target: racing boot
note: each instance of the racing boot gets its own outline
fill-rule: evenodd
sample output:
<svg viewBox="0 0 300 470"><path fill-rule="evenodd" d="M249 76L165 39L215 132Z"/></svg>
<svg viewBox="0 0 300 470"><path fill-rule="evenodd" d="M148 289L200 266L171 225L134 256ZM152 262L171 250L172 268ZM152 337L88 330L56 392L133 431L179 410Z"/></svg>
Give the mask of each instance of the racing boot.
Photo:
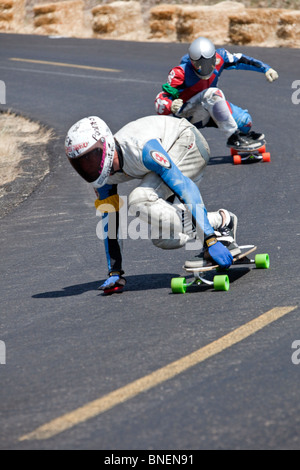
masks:
<svg viewBox="0 0 300 470"><path fill-rule="evenodd" d="M215 233L217 240L224 244L228 249L231 253L233 257L241 253L241 251L236 241L236 235L238 219L236 215L224 209L220 209L219 211L222 216L224 221L221 227L215 230Z"/></svg>
<svg viewBox="0 0 300 470"><path fill-rule="evenodd" d="M227 146L231 148L239 150L239 149L243 150L254 150L261 147L263 144L262 140L260 137L261 134L253 133L253 131L248 134L244 134L240 132L242 131L237 130L228 138L227 142ZM252 137L257 137L255 138Z"/></svg>
<svg viewBox="0 0 300 470"><path fill-rule="evenodd" d="M253 131L251 131L245 135L249 136L248 137L255 141L260 141L260 142L264 140L265 139L265 135L262 133L257 133Z"/></svg>
<svg viewBox="0 0 300 470"><path fill-rule="evenodd" d="M218 212L222 217L222 224L217 228L215 228L215 235L218 241L222 243L231 253L233 257L234 257L241 253L241 251L236 241L236 235L238 219L236 215L224 209L220 209ZM193 258L185 262L185 268L199 268L204 267L210 265L216 264L214 260L210 257L209 252L206 246Z"/></svg>

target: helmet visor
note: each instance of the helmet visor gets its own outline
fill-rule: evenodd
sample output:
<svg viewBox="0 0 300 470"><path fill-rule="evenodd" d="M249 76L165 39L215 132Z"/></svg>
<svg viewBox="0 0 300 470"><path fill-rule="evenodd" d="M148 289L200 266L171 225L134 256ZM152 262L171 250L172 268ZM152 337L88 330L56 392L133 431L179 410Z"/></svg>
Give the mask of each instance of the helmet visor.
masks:
<svg viewBox="0 0 300 470"><path fill-rule="evenodd" d="M79 157L75 158L69 158L70 163L80 176L84 178L87 182L91 183L98 179L103 169L105 158L103 146L102 144L101 147L98 147L86 153Z"/></svg>
<svg viewBox="0 0 300 470"><path fill-rule="evenodd" d="M212 74L214 70L216 62L216 56L214 53L214 56L210 58L201 57L200 59L196 60L191 59L192 64L195 69L200 76L204 78L209 78Z"/></svg>

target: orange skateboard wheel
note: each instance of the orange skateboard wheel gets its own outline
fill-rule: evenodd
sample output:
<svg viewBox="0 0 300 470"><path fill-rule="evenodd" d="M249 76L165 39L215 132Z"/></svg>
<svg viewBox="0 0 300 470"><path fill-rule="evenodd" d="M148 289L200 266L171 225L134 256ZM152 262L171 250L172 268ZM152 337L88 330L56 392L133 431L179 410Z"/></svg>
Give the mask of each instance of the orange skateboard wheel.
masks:
<svg viewBox="0 0 300 470"><path fill-rule="evenodd" d="M271 160L271 156L269 152L265 152L267 153L262 153L262 158L264 162L270 162Z"/></svg>
<svg viewBox="0 0 300 470"><path fill-rule="evenodd" d="M233 156L233 162L236 166L237 165L242 163L242 158L241 156L236 154L236 155Z"/></svg>

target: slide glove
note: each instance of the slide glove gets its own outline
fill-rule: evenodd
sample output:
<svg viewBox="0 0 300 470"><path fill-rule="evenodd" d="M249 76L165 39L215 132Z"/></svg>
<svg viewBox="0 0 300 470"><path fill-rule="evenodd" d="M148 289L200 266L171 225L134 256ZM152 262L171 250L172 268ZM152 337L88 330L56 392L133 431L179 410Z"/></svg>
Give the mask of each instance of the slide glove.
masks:
<svg viewBox="0 0 300 470"><path fill-rule="evenodd" d="M266 78L269 82L272 82L276 80L277 78L278 80L278 74L274 69L270 68L265 74Z"/></svg>
<svg viewBox="0 0 300 470"><path fill-rule="evenodd" d="M221 242L217 241L215 237L210 237L205 242L208 248L208 250L209 254L214 261L221 267L227 269L231 266L233 262L233 258L230 252Z"/></svg>
<svg viewBox="0 0 300 470"><path fill-rule="evenodd" d="M123 291L124 287L125 287L126 281L120 274L116 273L111 273L111 274L107 280L97 289L99 290L103 290L105 295L106 294L110 294L115 292L119 292Z"/></svg>
<svg viewBox="0 0 300 470"><path fill-rule="evenodd" d="M171 111L174 115L175 114L179 111L183 104L183 100L181 99L175 99L172 103L171 107Z"/></svg>

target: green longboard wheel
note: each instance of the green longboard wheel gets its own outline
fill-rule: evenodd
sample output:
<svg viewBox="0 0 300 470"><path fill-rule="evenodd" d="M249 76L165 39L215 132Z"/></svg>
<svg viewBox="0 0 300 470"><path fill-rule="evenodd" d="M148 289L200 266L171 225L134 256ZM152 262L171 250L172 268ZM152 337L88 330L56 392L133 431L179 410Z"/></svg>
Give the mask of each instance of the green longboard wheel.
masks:
<svg viewBox="0 0 300 470"><path fill-rule="evenodd" d="M228 275L218 275L214 276L214 289L218 291L228 291L230 286L229 279Z"/></svg>
<svg viewBox="0 0 300 470"><path fill-rule="evenodd" d="M270 259L268 254L257 254L255 257L255 262L256 268L264 269L268 269L270 266Z"/></svg>
<svg viewBox="0 0 300 470"><path fill-rule="evenodd" d="M172 278L171 283L171 289L173 293L186 293L187 288L186 279L182 277L177 277L179 278Z"/></svg>

